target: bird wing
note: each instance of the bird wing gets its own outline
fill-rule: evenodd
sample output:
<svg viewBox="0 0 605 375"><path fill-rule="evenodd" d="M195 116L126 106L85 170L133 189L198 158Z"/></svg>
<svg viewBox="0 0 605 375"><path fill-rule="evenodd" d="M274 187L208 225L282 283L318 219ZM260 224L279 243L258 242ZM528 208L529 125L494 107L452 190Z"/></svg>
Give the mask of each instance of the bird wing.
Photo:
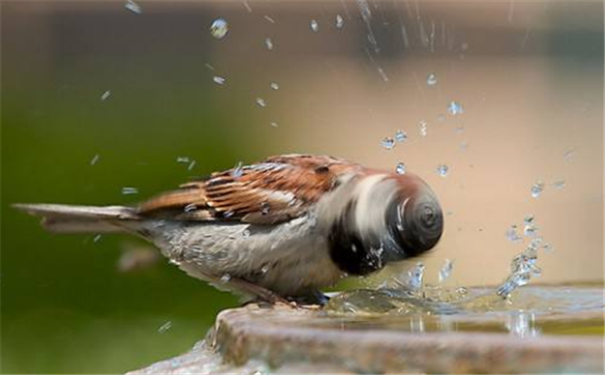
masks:
<svg viewBox="0 0 605 375"><path fill-rule="evenodd" d="M333 189L338 182L338 176L358 168L357 164L326 156L298 155L282 155L271 157L260 163L247 166L240 166L226 171L214 173L206 180L189 182L180 186L179 190L166 193L142 203L139 207L138 213L143 216L163 217L172 219L190 221L235 221L258 224L273 224L289 220L303 214L327 192Z"/></svg>

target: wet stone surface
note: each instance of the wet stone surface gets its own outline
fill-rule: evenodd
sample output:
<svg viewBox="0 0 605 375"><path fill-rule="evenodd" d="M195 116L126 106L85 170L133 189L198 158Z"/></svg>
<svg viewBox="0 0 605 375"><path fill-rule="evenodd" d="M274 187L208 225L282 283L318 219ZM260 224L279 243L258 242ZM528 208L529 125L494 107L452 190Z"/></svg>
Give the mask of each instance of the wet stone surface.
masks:
<svg viewBox="0 0 605 375"><path fill-rule="evenodd" d="M514 301L500 300L491 292L488 296L480 290L461 291L444 289L423 291L426 298L418 299L414 292L403 293L386 290L361 290L346 292L332 299L325 308L294 308L288 305L264 306L253 305L224 311L218 315L215 326L190 352L129 374L224 373L252 374L285 373L573 373L603 373L603 289L587 287L526 287Z"/></svg>

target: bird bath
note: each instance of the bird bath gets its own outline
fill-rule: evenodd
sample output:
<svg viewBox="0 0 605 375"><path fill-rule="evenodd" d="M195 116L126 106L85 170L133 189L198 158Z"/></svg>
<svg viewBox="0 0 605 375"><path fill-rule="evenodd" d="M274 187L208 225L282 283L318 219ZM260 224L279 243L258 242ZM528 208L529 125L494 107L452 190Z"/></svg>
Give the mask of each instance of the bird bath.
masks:
<svg viewBox="0 0 605 375"><path fill-rule="evenodd" d="M322 309L297 309L287 306L262 307L255 305L224 311L218 315L215 325L206 338L186 354L131 373L136 374L171 373L278 373L297 372L318 373L400 373L404 372L451 373L603 373L604 306L602 285L546 286L521 287L508 299L502 299L487 288L450 289L435 287L412 292L404 290L358 290L345 292L336 296Z"/></svg>

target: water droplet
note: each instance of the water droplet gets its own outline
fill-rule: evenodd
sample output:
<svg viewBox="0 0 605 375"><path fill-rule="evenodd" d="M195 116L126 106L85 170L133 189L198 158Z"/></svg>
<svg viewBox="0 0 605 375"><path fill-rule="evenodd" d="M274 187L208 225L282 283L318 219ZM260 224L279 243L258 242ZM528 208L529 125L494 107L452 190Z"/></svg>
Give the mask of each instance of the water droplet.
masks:
<svg viewBox="0 0 605 375"><path fill-rule="evenodd" d="M388 82L389 80L389 79L382 67L378 67L377 69L379 74L384 82Z"/></svg>
<svg viewBox="0 0 605 375"><path fill-rule="evenodd" d="M262 98L258 97L257 99L256 97L256 101L257 105L263 108L265 108L267 104L266 105L266 101Z"/></svg>
<svg viewBox="0 0 605 375"><path fill-rule="evenodd" d="M533 198L537 198L540 196L543 191L544 187L544 183L540 181L539 181L535 183L534 183L531 188L531 195Z"/></svg>
<svg viewBox="0 0 605 375"><path fill-rule="evenodd" d="M538 229L533 222L530 222L526 221L524 225L524 236L528 237L532 237L536 235Z"/></svg>
<svg viewBox="0 0 605 375"><path fill-rule="evenodd" d="M231 275L227 273L223 275L220 279L221 283L228 283L231 279Z"/></svg>
<svg viewBox="0 0 605 375"><path fill-rule="evenodd" d="M273 82L270 85L271 89L275 90L279 90L280 86L277 84L279 83Z"/></svg>
<svg viewBox="0 0 605 375"><path fill-rule="evenodd" d="M461 142L459 146L460 150L465 151L468 147L468 142L466 141L462 141L464 142Z"/></svg>
<svg viewBox="0 0 605 375"><path fill-rule="evenodd" d="M185 156L178 156L176 159L177 163L187 164L190 163L190 158Z"/></svg>
<svg viewBox="0 0 605 375"><path fill-rule="evenodd" d="M418 289L422 288L423 284L423 280L425 267L423 263L419 262L412 270L408 271L408 278L407 283L410 288L414 289Z"/></svg>
<svg viewBox="0 0 605 375"><path fill-rule="evenodd" d="M444 264L440 270L439 273L439 282L441 283L443 282L450 277L451 273L453 269L454 261L449 259L446 259Z"/></svg>
<svg viewBox="0 0 605 375"><path fill-rule="evenodd" d="M396 142L400 143L405 141L407 140L407 136L406 132L402 130L398 130L395 135L395 138Z"/></svg>
<svg viewBox="0 0 605 375"><path fill-rule="evenodd" d="M431 73L427 75L426 82L428 86L433 86L437 84L437 76L433 73Z"/></svg>
<svg viewBox="0 0 605 375"><path fill-rule="evenodd" d="M428 125L426 121L422 120L419 123L419 127L420 135L424 137L425 136L427 135L428 131Z"/></svg>
<svg viewBox="0 0 605 375"><path fill-rule="evenodd" d="M134 1L132 0L127 0L125 4L125 8L133 12L133 13L140 14L142 13L142 9L141 6Z"/></svg>
<svg viewBox="0 0 605 375"><path fill-rule="evenodd" d="M310 27L313 32L318 32L319 28L319 26L316 20L314 19L313 18L310 22Z"/></svg>
<svg viewBox="0 0 605 375"><path fill-rule="evenodd" d="M251 234L250 230L246 229L242 232L242 237L246 239L247 238L249 238Z"/></svg>
<svg viewBox="0 0 605 375"><path fill-rule="evenodd" d="M406 173L406 167L404 163L402 162L401 162L397 164L396 169L396 173L400 175L402 175Z"/></svg>
<svg viewBox="0 0 605 375"><path fill-rule="evenodd" d="M440 164L439 166L438 164L437 170L436 168L438 174L442 177L446 177L447 176L449 172L449 168L448 166L444 164Z"/></svg>
<svg viewBox="0 0 605 375"><path fill-rule="evenodd" d="M566 185L566 184L565 180L558 180L553 182L553 187L558 190L562 190Z"/></svg>
<svg viewBox="0 0 605 375"><path fill-rule="evenodd" d="M512 242L518 242L522 240L517 231L517 226L515 225L511 225L511 227L506 231L505 235L508 240Z"/></svg>
<svg viewBox="0 0 605 375"><path fill-rule="evenodd" d="M572 148L564 152L563 157L565 162L571 162L575 153L575 149Z"/></svg>
<svg viewBox="0 0 605 375"><path fill-rule="evenodd" d="M453 101L451 101L447 109L448 113L449 113L452 115L456 115L464 113L464 110L461 104L457 102Z"/></svg>
<svg viewBox="0 0 605 375"><path fill-rule="evenodd" d="M455 128L455 132L458 134L461 134L464 130L464 125L459 125Z"/></svg>
<svg viewBox="0 0 605 375"><path fill-rule="evenodd" d="M109 90L105 91L101 96L101 101L105 101L107 99L111 96L111 91Z"/></svg>
<svg viewBox="0 0 605 375"><path fill-rule="evenodd" d="M219 85L224 85L226 81L227 80L223 77L219 76L214 76L213 79L214 82Z"/></svg>
<svg viewBox="0 0 605 375"><path fill-rule="evenodd" d="M339 15L336 15L335 25L337 29L342 29L344 26L344 20L342 16L338 14Z"/></svg>
<svg viewBox="0 0 605 375"><path fill-rule="evenodd" d="M269 265L264 265L261 269L261 273L266 274L270 269Z"/></svg>
<svg viewBox="0 0 605 375"><path fill-rule="evenodd" d="M242 162L239 162L237 166L233 169L232 170L230 174L234 179L238 179L242 177L243 173L242 164Z"/></svg>
<svg viewBox="0 0 605 375"><path fill-rule="evenodd" d="M167 331L172 327L172 322L170 321L168 321L163 324L163 325L158 328L157 332L161 334L165 333Z"/></svg>
<svg viewBox="0 0 605 375"><path fill-rule="evenodd" d="M90 164L92 166L96 165L96 164L98 161L100 157L100 155L99 154L95 154L93 158L91 159Z"/></svg>
<svg viewBox="0 0 605 375"><path fill-rule="evenodd" d="M275 24L275 20L269 16L267 15L265 15L264 18L269 22L273 24Z"/></svg>
<svg viewBox="0 0 605 375"><path fill-rule="evenodd" d="M277 128L278 126L279 125L275 122L271 122L270 124L272 127Z"/></svg>
<svg viewBox="0 0 605 375"><path fill-rule="evenodd" d="M194 161L193 159L189 164L187 168L189 171L193 170L194 166L195 168L196 163L195 159Z"/></svg>
<svg viewBox="0 0 605 375"><path fill-rule="evenodd" d="M392 150L395 146L395 141L393 138L387 137L381 141L381 143L382 147L388 150Z"/></svg>
<svg viewBox="0 0 605 375"><path fill-rule="evenodd" d="M228 29L228 24L226 20L222 18L216 18L212 23L210 28L212 36L217 39L221 39L225 37L227 35L229 28Z"/></svg>
<svg viewBox="0 0 605 375"><path fill-rule="evenodd" d="M96 243L102 238L102 235L100 234L98 234L93 237L93 242Z"/></svg>
<svg viewBox="0 0 605 375"><path fill-rule="evenodd" d="M265 45L268 50L273 50L274 46L272 40L270 38L266 38L265 41Z"/></svg>
<svg viewBox="0 0 605 375"><path fill-rule="evenodd" d="M122 193L123 195L127 195L138 194L138 189L134 187L123 187L122 189Z"/></svg>

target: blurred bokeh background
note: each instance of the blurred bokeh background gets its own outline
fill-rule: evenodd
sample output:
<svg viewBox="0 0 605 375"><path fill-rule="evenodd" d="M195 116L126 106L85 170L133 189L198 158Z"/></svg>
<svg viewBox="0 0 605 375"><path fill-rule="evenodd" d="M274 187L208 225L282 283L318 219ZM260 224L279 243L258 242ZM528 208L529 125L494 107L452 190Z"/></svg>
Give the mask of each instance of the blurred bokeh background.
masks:
<svg viewBox="0 0 605 375"><path fill-rule="evenodd" d="M508 275L510 259L524 248L523 242L511 242L504 233L515 223L522 236L524 216L531 214L552 251L540 253L541 281L550 283L603 281L603 2L553 1L246 1L7 1L1 1L1 298L1 364L3 373L120 373L185 351L203 336L221 309L239 305L236 299L183 274L163 260L156 261L145 244L129 237L84 235L60 236L45 233L34 219L10 209L11 202L48 202L101 204L131 204L192 178L275 154L297 152L335 155L392 171L400 161L436 189L446 212L446 232L439 246L425 258L427 282L434 282L445 259L456 260L450 285L496 285ZM380 143L401 129L407 133L408 139L389 151ZM228 34L222 38L213 37L209 27L217 17L228 21ZM544 187L539 197L532 197L531 187L540 181ZM452 101L460 104L464 113L447 111ZM450 167L445 178L436 173L440 163ZM406 263L386 272L405 272Z"/></svg>

